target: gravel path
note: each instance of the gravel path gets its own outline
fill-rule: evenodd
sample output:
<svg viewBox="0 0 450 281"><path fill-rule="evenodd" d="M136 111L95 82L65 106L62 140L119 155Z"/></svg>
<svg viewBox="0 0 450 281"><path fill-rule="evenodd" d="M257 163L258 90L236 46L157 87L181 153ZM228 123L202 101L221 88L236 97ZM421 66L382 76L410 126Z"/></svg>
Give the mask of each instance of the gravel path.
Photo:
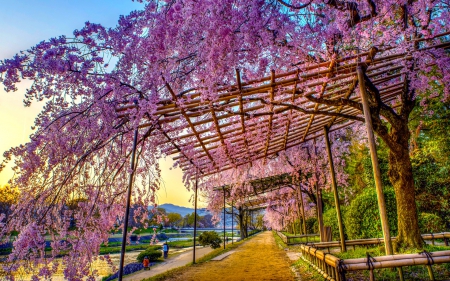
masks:
<svg viewBox="0 0 450 281"><path fill-rule="evenodd" d="M180 267L192 262L193 255L193 251L189 250L173 258L170 258L164 262L150 268L150 270L143 270L123 277L123 280L128 281L139 281L143 279L148 278L175 268ZM196 250L196 260L211 252L213 249L209 247L198 247Z"/></svg>
<svg viewBox="0 0 450 281"><path fill-rule="evenodd" d="M289 266L290 262L284 250L279 249L271 231L266 231L249 240L236 249L235 252L221 260L217 261L210 261L202 264L191 266L178 276L166 280L172 281L223 281L258 280L291 281L295 280L292 272Z"/></svg>

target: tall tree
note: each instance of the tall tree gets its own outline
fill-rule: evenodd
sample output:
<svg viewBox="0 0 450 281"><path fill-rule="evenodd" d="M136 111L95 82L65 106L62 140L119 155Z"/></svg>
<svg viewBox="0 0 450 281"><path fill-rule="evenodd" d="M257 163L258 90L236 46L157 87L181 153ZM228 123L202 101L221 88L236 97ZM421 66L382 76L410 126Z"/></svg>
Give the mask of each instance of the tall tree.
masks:
<svg viewBox="0 0 450 281"><path fill-rule="evenodd" d="M95 249L107 236L107 230L113 228L115 219L123 212L125 188L129 179L128 166L134 129L146 122L146 127L139 132L137 181L139 185L134 197L141 201L142 206L148 206L159 186L158 158L172 149L173 145L166 145L167 138L180 136L191 124L197 112L186 113L184 101L177 100L198 88L201 101L210 101L213 107L218 98L216 88L235 80L234 68L241 68L245 81L260 77L270 69L288 70L311 63L320 63L331 60L339 64L339 58L357 55L374 48L409 54L407 61L396 60L392 62L405 64L398 76L405 86L399 99L386 104L381 101L376 84L365 77L374 129L389 148L389 177L395 189L398 207L399 244L420 247L422 242L418 230L409 147L410 133L407 125L417 97L422 95L432 81L445 87L442 95L434 98L449 99L448 85L450 81L449 58L442 49L427 48L429 43L442 43L447 37L434 38L437 34L448 32L450 7L446 1L424 0L420 1L376 0L344 1L338 0L286 1L238 0L176 1L148 1L143 9L121 17L115 29L88 22L70 38L63 36L45 41L0 63L0 78L7 91L17 90L17 83L26 78L33 81L25 96L25 105L35 101L46 101L44 109L35 122L36 130L28 144L12 149L5 154L8 162L15 157L17 177L13 183L23 191L14 218L8 224L8 229L16 229L40 242L47 232L54 232L54 241L66 241L67 226L64 219L55 221L54 217L61 217L66 200L80 195L90 200L80 209L77 221L87 228L83 232L70 234L74 251L69 252L67 278L77 278L89 269L86 257L99 252ZM187 182L194 178L203 159L195 159L195 140L179 138L185 146L174 145L182 155L188 155L192 166L184 175ZM209 158L215 160L205 164L210 171L215 163L219 166L227 159L227 152L239 153L242 149L222 140L221 145ZM361 105L346 99L328 100L320 89L308 97L311 102L339 107L345 103L360 111ZM260 99L260 103L273 110L285 107L302 112L310 112L306 104L285 104L281 101ZM11 255L11 260L24 260L29 246L24 235ZM178 119L167 110L165 114L156 109L171 102L177 103L186 118ZM246 142L264 145L267 133L262 129L256 133L246 135ZM122 114L116 112L117 107L135 102L139 105ZM47 263L42 251L27 256ZM313 89L300 84L296 94L301 95ZM206 132L221 123L199 125ZM259 116L248 116L256 127L260 122ZM163 115L165 120L177 119L175 123L157 123ZM271 129L275 135L283 124L275 124ZM323 77L315 82L323 85ZM97 237L95 243L91 243L91 237ZM339 117L350 117L336 112ZM191 138L200 137L194 133Z"/></svg>

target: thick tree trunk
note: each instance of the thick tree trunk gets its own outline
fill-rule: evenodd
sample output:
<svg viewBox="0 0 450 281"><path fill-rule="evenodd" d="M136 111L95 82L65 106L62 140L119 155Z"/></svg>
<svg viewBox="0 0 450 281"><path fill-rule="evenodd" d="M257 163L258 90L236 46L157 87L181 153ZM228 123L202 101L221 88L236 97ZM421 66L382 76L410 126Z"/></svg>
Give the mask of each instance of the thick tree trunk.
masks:
<svg viewBox="0 0 450 281"><path fill-rule="evenodd" d="M398 227L398 234L396 243L398 247L407 247L422 248L423 242L419 229L417 211L415 199L415 190L411 163L409 155L408 143L409 137L406 141L404 135L398 139L398 147L389 150L389 178L395 190L397 207Z"/></svg>
<svg viewBox="0 0 450 281"><path fill-rule="evenodd" d="M418 219L415 198L415 192L411 161L409 155L409 148L410 132L408 126L409 116L415 105L414 91L410 91L409 86L409 81L406 81L401 97L402 103L402 107L394 110L381 102L380 93L367 76L366 79L366 85L369 95L369 105L371 108L372 125L375 132L387 145L389 149L389 179L395 190L397 206L398 232L396 245L402 247L422 248L423 244L418 225ZM388 127L386 121L390 124ZM386 119L382 120L381 116Z"/></svg>

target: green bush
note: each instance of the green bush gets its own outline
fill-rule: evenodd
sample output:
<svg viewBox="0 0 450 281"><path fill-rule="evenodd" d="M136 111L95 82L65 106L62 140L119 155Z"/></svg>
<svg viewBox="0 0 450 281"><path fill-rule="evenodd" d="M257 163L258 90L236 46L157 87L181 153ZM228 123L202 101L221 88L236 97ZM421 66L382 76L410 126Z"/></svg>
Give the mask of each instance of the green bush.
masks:
<svg viewBox="0 0 450 281"><path fill-rule="evenodd" d="M306 220L306 229L308 234L317 234L319 232L318 229L318 225L317 218L315 217L311 217L307 219Z"/></svg>
<svg viewBox="0 0 450 281"><path fill-rule="evenodd" d="M222 240L215 231L204 231L199 237L199 243L204 246L208 245L212 248L215 249L220 247L220 242L221 244Z"/></svg>
<svg viewBox="0 0 450 281"><path fill-rule="evenodd" d="M429 233L434 233L441 232L445 230L445 225L442 219L442 218L435 214L422 212L419 216L419 225L420 231L422 234Z"/></svg>
<svg viewBox="0 0 450 281"><path fill-rule="evenodd" d="M144 251L139 254L136 259L137 259L138 262L143 262L144 257L146 256L148 257L150 261L155 261L162 257L162 253L160 250L163 248L159 245L154 245L156 246L151 246L149 247Z"/></svg>
<svg viewBox="0 0 450 281"><path fill-rule="evenodd" d="M353 200L345 212L344 221L346 233L349 239L355 239L376 238L383 237L378 206L377 196L375 188L367 188ZM384 193L386 204L387 217L388 217L390 232L392 236L397 235L397 212L394 188L389 187L384 189Z"/></svg>
<svg viewBox="0 0 450 281"><path fill-rule="evenodd" d="M339 229L337 217L336 212L336 210L334 206L330 206L323 214L324 226L330 226L332 230L332 241L336 241L340 240ZM342 205L341 207L341 212L342 218L344 218L346 209ZM347 234L345 230L345 225L344 228L344 233Z"/></svg>

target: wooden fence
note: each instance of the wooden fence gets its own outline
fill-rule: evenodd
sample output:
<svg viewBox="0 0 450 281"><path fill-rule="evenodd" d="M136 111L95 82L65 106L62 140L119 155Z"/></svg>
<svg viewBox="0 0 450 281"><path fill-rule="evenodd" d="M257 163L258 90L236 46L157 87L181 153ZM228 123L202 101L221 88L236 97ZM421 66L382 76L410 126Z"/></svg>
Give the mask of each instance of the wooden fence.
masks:
<svg viewBox="0 0 450 281"><path fill-rule="evenodd" d="M404 280L402 266L423 265L427 267L430 279L431 280L435 280L432 268L432 264L450 263L450 251L427 252L423 252L415 254L407 254L372 257L368 255L366 258L352 259L348 259L342 260L330 254L309 246L301 245L301 250L302 254L301 258L318 271L326 280L333 281L346 281L346 273L349 271L368 270L371 281L375 280L374 269L391 268L397 268L400 279L402 281Z"/></svg>
<svg viewBox="0 0 450 281"><path fill-rule="evenodd" d="M281 232L277 231L278 236L281 238L284 243L288 245L301 244L306 244L311 243L317 240L317 239L321 235L317 234L297 235L292 236L288 236L284 234Z"/></svg>
<svg viewBox="0 0 450 281"><path fill-rule="evenodd" d="M364 239L346 240L345 243L348 246L353 246L354 249L356 245L357 246L362 246L373 245L384 244L383 238L372 238L368 239ZM449 247L450 232L443 232L445 233L426 234L422 234L422 239L429 241L431 240L433 245L435 244L435 239L439 239L443 240L445 245ZM315 248L322 249L327 248L329 254L331 248L336 247L340 247L340 241L332 241L330 242L308 243L307 244ZM392 241L396 241L396 237L392 237Z"/></svg>

